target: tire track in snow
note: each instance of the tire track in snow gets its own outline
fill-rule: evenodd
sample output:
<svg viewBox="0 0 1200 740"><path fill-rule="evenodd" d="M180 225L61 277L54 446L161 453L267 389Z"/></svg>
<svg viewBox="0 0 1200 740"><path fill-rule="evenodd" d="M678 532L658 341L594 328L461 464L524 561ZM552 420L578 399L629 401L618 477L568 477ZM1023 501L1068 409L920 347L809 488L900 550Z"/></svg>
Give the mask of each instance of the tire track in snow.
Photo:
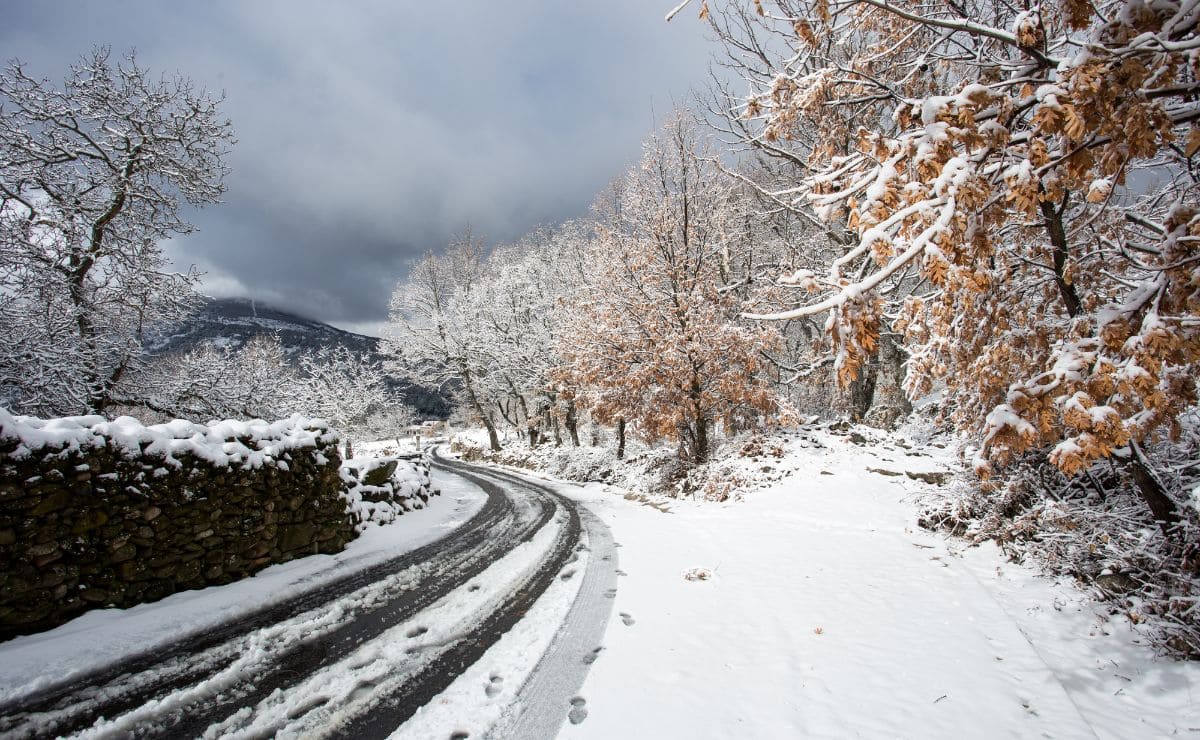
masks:
<svg viewBox="0 0 1200 740"><path fill-rule="evenodd" d="M587 713L585 700L578 695L592 663L597 659L615 600L608 596L616 591L618 579L618 559L611 530L592 512L580 505L579 511L590 553L580 589L555 639L520 690L511 710L486 736L495 740L506 738L551 738L557 734L564 721L582 722Z"/></svg>
<svg viewBox="0 0 1200 740"><path fill-rule="evenodd" d="M582 531L579 506L547 488L513 477L435 458L440 465L481 485L492 482L488 478L496 478L546 497L565 510L567 521L550 554L527 580L510 594L500 607L489 614L471 633L440 654L400 688L359 714L349 723L337 729L335 737L371 740L387 737L424 705L450 686L465 668L473 664L524 616L526 612L562 571L579 545Z"/></svg>
<svg viewBox="0 0 1200 740"><path fill-rule="evenodd" d="M532 572L459 621L457 635L441 644L429 645L375 687L370 681L366 698L355 691L341 708L317 691L276 727L288 727L311 711L339 714L338 726L308 727L321 736L385 737L421 706L438 695L518 621L570 561L586 528L589 543L611 543L607 530L590 512L547 488L516 477L438 459L439 466L482 487L489 497L483 509L455 533L410 553L354 573L207 633L186 638L170 647L0 706L0 732L36 737L75 733L103 737L174 737L255 730L253 705L267 710L296 688L301 705L315 678L337 668L342 659L420 615L434 603L459 589L556 520L550 554L531 561ZM553 733L571 710L578 714L582 699L574 697L597 650L613 602L603 596L616 581L615 550L608 544L604 557L589 557L581 592L537 670L520 689L512 726ZM513 499L498 486L524 488L523 496Z"/></svg>
<svg viewBox="0 0 1200 740"><path fill-rule="evenodd" d="M176 724L161 723L149 736L174 737L180 735L197 736L210 726L220 723L243 707L255 705L277 691L286 691L309 675L328 667L392 627L408 620L446 595L466 585L496 560L531 538L550 521L556 511L553 500L540 498L536 500L536 517L526 521L516 518L510 527L497 526L487 530L477 530L472 537L455 541L454 559L437 564L430 578L404 591L381 608L370 611L344 624L333 632L305 642L276 657L269 666L243 681L238 691L223 690L215 699L181 710ZM480 486L490 497L506 498L505 493L491 481L463 475Z"/></svg>
<svg viewBox="0 0 1200 740"><path fill-rule="evenodd" d="M483 569L502 547L517 544L510 533L516 512L515 503L494 486L487 487L485 505L470 520L449 535L403 555L360 570L216 628L185 637L174 644L125 659L120 663L0 704L0 733L32 737L51 737L78 732L92 725L98 716L115 717L163 699L234 667L252 635L316 609L326 612L341 599L410 570L428 570L438 583L418 580L415 588L404 583L395 584L399 591L414 590L419 593L434 585L443 593L461 585ZM354 619L364 605L349 604L344 619ZM551 513L544 510L537 521L544 523ZM162 731L176 724L166 717ZM267 649L287 648L267 641Z"/></svg>

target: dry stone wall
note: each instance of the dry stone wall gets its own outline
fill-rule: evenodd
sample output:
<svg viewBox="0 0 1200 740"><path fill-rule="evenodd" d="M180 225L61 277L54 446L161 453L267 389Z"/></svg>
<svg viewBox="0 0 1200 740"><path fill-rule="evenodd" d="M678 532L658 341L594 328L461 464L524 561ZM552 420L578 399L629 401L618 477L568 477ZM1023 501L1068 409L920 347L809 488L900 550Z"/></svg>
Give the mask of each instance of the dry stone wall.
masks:
<svg viewBox="0 0 1200 740"><path fill-rule="evenodd" d="M128 418L108 422L100 417L45 420L11 416L0 408L0 640L56 626L91 608L128 606L165 597L173 592L235 581L269 565L309 554L338 552L356 535L357 516L348 510L340 479L336 434L321 422L298 417L278 422L222 422L208 427L179 421L147 428Z"/></svg>

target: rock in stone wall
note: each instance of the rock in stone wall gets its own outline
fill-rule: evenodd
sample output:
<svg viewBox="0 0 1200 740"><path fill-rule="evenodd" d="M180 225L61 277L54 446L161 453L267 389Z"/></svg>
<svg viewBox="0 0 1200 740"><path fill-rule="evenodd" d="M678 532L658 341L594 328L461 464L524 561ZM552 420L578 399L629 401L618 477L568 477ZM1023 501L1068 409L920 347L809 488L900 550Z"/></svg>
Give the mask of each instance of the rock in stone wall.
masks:
<svg viewBox="0 0 1200 740"><path fill-rule="evenodd" d="M0 640L50 628L94 607L125 607L162 598L174 592L234 581L272 564L310 554L339 552L356 535L355 518L348 510L341 489L336 435L321 423L297 417L283 422L224 423L210 428L182 423L137 429L131 419L123 425L83 416L64 425L10 416L0 409Z"/></svg>

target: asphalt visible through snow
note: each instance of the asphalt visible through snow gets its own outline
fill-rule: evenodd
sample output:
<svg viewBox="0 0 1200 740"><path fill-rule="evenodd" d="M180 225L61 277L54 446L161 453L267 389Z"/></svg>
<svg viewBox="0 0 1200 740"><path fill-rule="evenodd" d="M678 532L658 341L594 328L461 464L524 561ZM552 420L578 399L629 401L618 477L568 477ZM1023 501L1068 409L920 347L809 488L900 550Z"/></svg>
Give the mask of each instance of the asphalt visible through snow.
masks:
<svg viewBox="0 0 1200 740"><path fill-rule="evenodd" d="M129 657L119 663L0 706L0 736L191 737L245 734L262 737L284 732L309 736L368 738L388 736L423 705L434 699L520 620L549 585L575 562L581 550L590 549L580 589L564 622L492 737L552 736L575 705L571 703L606 625L615 591L616 552L607 528L584 508L548 488L522 478L434 456L434 465L479 485L488 498L478 513L448 536L400 556L363 569L212 630L184 638L168 648ZM434 605L457 598L463 603L452 638L420 645L422 634L437 623ZM536 542L538 552L496 576L489 568ZM388 664L377 656L395 654L397 642L414 641ZM353 691L329 690L327 685L348 681ZM367 658L346 660L365 651Z"/></svg>

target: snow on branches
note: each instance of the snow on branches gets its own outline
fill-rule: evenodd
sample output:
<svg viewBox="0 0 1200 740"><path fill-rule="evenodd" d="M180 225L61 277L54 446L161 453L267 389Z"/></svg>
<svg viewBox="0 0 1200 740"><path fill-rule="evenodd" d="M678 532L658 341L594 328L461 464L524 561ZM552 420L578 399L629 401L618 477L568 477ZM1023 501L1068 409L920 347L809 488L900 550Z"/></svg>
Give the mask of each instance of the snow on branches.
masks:
<svg viewBox="0 0 1200 740"><path fill-rule="evenodd" d="M908 391L915 396L946 383L953 419L983 440L976 467L982 475L1029 449L1046 449L1059 469L1072 474L1163 429L1174 434L1179 413L1196 401L1197 362L1200 358L1200 197L1195 155L1200 147L1200 7L1191 2L1047 2L1025 11L991 1L933 4L877 0L779 1L756 30L792 37L791 52L772 63L773 77L754 76L738 114L760 141L804 159L811 172L787 198L854 234L853 244L820 275L801 282L821 292L799 308L761 315L777 319L831 312L827 328L840 349L840 378L845 383L869 352L884 322L906 333L910 349ZM730 10L714 13L716 29L730 39ZM921 281L902 301L892 289L902 280Z"/></svg>
<svg viewBox="0 0 1200 740"><path fill-rule="evenodd" d="M224 157L233 140L229 122L219 116L220 100L198 89L186 78L154 79L130 56L114 65L107 49L96 49L76 63L61 88L30 76L17 60L0 72L0 310L6 318L0 331L0 401L30 413L55 414L102 411L132 389L121 384L142 360L142 336L152 326L182 318L189 308L196 275L171 274L159 246L160 240L192 230L181 214L184 202L196 206L216 202L223 191Z"/></svg>

